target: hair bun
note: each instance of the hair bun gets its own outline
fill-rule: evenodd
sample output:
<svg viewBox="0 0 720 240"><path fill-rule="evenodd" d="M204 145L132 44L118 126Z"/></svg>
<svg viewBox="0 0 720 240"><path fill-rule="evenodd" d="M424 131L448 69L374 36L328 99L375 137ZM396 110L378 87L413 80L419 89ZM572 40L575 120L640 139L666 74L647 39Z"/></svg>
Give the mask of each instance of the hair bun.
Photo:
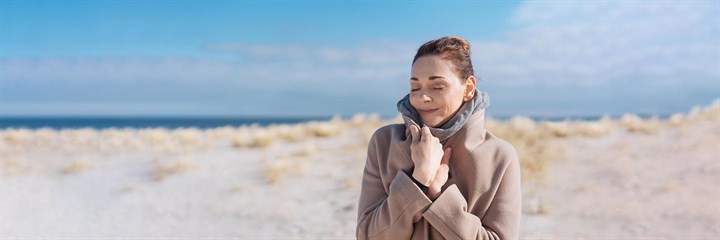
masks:
<svg viewBox="0 0 720 240"><path fill-rule="evenodd" d="M445 36L438 39L428 41L418 48L418 50L413 60L413 65L419 57L430 55L435 55L440 57L453 63L455 71L459 78L465 80L470 76L474 76L474 71L472 65L470 47L470 43L466 40L457 36Z"/></svg>
<svg viewBox="0 0 720 240"><path fill-rule="evenodd" d="M447 36L442 38L455 44L456 44L464 49L464 50L469 52L470 50L470 43L466 40L460 37L456 36Z"/></svg>

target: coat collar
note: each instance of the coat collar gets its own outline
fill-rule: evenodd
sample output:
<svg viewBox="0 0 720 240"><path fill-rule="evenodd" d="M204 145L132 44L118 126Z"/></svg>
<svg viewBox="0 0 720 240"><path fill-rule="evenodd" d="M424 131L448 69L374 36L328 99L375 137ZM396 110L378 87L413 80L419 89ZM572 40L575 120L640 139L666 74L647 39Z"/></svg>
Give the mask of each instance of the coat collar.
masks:
<svg viewBox="0 0 720 240"><path fill-rule="evenodd" d="M440 142L445 146L453 146L459 142L464 142L464 144L468 149L472 149L485 141L487 131L485 128L485 109L480 109L472 114L468 119L464 126L444 141ZM410 130L410 125L415 125L419 127L419 125L411 119L405 116L403 116L406 128L405 133L406 139L410 140L412 138ZM434 137L436 133L431 130Z"/></svg>

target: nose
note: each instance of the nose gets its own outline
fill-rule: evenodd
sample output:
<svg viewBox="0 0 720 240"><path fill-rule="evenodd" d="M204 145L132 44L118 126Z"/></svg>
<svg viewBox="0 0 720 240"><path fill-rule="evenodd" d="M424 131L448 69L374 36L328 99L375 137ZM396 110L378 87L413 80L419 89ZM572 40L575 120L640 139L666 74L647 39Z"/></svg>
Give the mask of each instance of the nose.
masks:
<svg viewBox="0 0 720 240"><path fill-rule="evenodd" d="M422 94L421 96L421 100L426 103L431 101L431 98L425 94Z"/></svg>

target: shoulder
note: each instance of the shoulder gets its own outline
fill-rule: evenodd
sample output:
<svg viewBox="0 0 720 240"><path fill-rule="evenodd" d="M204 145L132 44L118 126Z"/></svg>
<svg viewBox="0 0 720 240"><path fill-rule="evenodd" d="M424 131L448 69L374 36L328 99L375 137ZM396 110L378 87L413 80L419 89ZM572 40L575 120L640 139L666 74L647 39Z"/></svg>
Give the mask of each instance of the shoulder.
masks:
<svg viewBox="0 0 720 240"><path fill-rule="evenodd" d="M405 145L405 125L401 124L391 124L379 128L375 131L369 141L367 150L368 152L368 159L373 165L385 166L390 159L399 159L396 157L394 158L390 156L396 156L398 155L393 155L404 151L406 146Z"/></svg>
<svg viewBox="0 0 720 240"><path fill-rule="evenodd" d="M495 135L489 131L487 131L485 141L477 148L485 148L485 150L490 152L493 157L495 162L499 165L507 166L513 164L519 164L519 156L516 149L512 144L505 140Z"/></svg>
<svg viewBox="0 0 720 240"><path fill-rule="evenodd" d="M382 144L384 145L391 142L392 140L397 139L404 140L405 136L405 132L406 126L403 124L391 124L380 127L375 131L370 139L370 145L377 144Z"/></svg>

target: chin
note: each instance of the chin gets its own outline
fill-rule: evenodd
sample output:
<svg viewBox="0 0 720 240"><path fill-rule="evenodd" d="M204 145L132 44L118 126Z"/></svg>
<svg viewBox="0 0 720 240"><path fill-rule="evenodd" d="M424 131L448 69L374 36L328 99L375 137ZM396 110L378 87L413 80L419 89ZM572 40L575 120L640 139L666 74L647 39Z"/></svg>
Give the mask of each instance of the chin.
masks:
<svg viewBox="0 0 720 240"><path fill-rule="evenodd" d="M440 119L433 118L431 119L422 119L423 123L429 127L439 127L439 125Z"/></svg>
<svg viewBox="0 0 720 240"><path fill-rule="evenodd" d="M433 117L423 118L421 116L421 119L425 125L436 128L441 126L447 122L450 118L451 117L437 116L431 116Z"/></svg>

